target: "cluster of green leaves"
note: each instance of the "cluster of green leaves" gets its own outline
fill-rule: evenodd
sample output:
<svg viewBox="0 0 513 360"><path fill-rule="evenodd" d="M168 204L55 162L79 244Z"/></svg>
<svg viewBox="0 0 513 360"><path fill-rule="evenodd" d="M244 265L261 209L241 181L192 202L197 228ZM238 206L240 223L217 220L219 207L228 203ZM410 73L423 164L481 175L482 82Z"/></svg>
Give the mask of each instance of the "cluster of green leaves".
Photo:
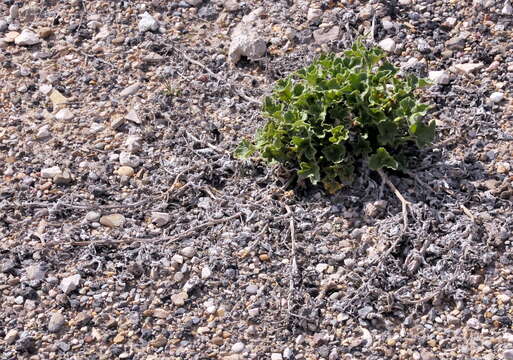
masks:
<svg viewBox="0 0 513 360"><path fill-rule="evenodd" d="M435 133L435 122L424 123L423 119L429 107L417 99L415 90L428 82L413 75L399 76L398 69L386 61L383 51L378 48L367 48L363 43L358 41L340 57L330 54L321 56L310 65L277 82L271 96L264 98L263 113L269 120L257 133L253 143L244 139L236 150L235 156L242 158L250 157L257 151L265 161L277 162L296 169L300 178L309 179L312 184L322 183L328 191L333 192L352 180L356 161L362 159L373 170L384 168L398 169L401 165L398 160L402 148L408 143L415 143L419 148L432 143Z"/></svg>

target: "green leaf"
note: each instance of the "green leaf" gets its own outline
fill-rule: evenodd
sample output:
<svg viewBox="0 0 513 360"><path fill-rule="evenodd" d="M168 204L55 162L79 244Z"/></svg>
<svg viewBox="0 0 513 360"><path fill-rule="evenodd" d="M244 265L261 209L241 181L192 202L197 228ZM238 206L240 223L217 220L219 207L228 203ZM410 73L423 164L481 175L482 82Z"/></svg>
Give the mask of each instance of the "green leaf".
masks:
<svg viewBox="0 0 513 360"><path fill-rule="evenodd" d="M415 136L417 146L422 147L426 146L432 143L434 139L436 131L436 124L433 119L428 125L426 125L420 121L410 126L410 133Z"/></svg>
<svg viewBox="0 0 513 360"><path fill-rule="evenodd" d="M234 152L234 154L235 158L244 159L246 159L253 155L256 151L256 149L254 145L246 139L245 139L241 141L241 142L237 147Z"/></svg>
<svg viewBox="0 0 513 360"><path fill-rule="evenodd" d="M376 170L381 169L384 167L390 168L396 170L398 167L398 163L388 152L385 148L381 147L377 149L376 153L369 157L369 161L368 162L369 166L372 170Z"/></svg>
<svg viewBox="0 0 513 360"><path fill-rule="evenodd" d="M316 185L320 180L320 169L317 163L313 162L311 163L301 162L300 164L300 168L297 172L300 177L309 179L313 185Z"/></svg>
<svg viewBox="0 0 513 360"><path fill-rule="evenodd" d="M323 154L325 155L326 159L333 163L339 163L343 161L345 157L346 151L345 147L343 145L337 144L332 144L323 148Z"/></svg>
<svg viewBox="0 0 513 360"><path fill-rule="evenodd" d="M397 135L397 130L398 130L397 126L394 122L390 121L383 121L378 124L378 129L379 133L378 138L378 142L382 145L394 145L395 139Z"/></svg>

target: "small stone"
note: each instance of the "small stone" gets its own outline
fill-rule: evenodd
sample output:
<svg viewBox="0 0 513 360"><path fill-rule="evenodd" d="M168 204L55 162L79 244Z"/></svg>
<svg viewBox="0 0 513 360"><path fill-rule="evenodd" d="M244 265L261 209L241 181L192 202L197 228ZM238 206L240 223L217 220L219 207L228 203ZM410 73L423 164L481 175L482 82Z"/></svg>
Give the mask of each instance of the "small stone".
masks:
<svg viewBox="0 0 513 360"><path fill-rule="evenodd" d="M36 138L39 140L44 140L50 138L52 134L51 134L49 125L43 125L43 126L39 128L36 134Z"/></svg>
<svg viewBox="0 0 513 360"><path fill-rule="evenodd" d="M247 293L252 295L257 294L258 290L259 289L257 285L251 284L246 287L246 291Z"/></svg>
<svg viewBox="0 0 513 360"><path fill-rule="evenodd" d="M150 342L150 346L157 348L163 347L167 345L167 341L168 341L166 337L162 335L160 335L152 341Z"/></svg>
<svg viewBox="0 0 513 360"><path fill-rule="evenodd" d="M0 32L3 32L8 29L8 23L4 20L0 20Z"/></svg>
<svg viewBox="0 0 513 360"><path fill-rule="evenodd" d="M164 226L169 223L170 219L170 215L168 213L158 212L152 212L151 215L151 219L152 223L153 223L160 227Z"/></svg>
<svg viewBox="0 0 513 360"><path fill-rule="evenodd" d="M323 13L321 9L315 8L310 7L308 10L307 17L308 22L313 23L318 21L321 17Z"/></svg>
<svg viewBox="0 0 513 360"><path fill-rule="evenodd" d="M313 34L316 43L320 45L321 44L327 43L331 41L337 40L339 38L340 28L339 26L334 26L330 28L322 28L314 31Z"/></svg>
<svg viewBox="0 0 513 360"><path fill-rule="evenodd" d="M185 0L189 5L197 7L198 6L202 4L203 0Z"/></svg>
<svg viewBox="0 0 513 360"><path fill-rule="evenodd" d="M120 165L125 166L129 166L133 168L135 168L139 166L141 162L140 158L138 156L131 154L127 152L121 152L119 156L119 161Z"/></svg>
<svg viewBox="0 0 513 360"><path fill-rule="evenodd" d="M501 174L504 174L509 173L511 167L509 163L504 162L500 162L496 164L497 172Z"/></svg>
<svg viewBox="0 0 513 360"><path fill-rule="evenodd" d="M263 57L267 50L267 42L260 36L258 31L254 28L252 19L256 19L257 15L253 12L244 17L243 21L236 26L232 32L230 46L228 52L229 58L232 64L236 64L240 59L243 56L251 60L256 60Z"/></svg>
<svg viewBox="0 0 513 360"><path fill-rule="evenodd" d="M430 71L429 74L429 79L434 83L438 85L446 85L450 83L450 77L448 73L442 70L440 71Z"/></svg>
<svg viewBox="0 0 513 360"><path fill-rule="evenodd" d="M384 19L381 21L382 25L382 26L385 31L389 31L395 28L396 26L396 24L394 22Z"/></svg>
<svg viewBox="0 0 513 360"><path fill-rule="evenodd" d="M62 171L62 173L55 176L53 178L54 183L58 185L65 185L71 183L72 179L72 176L70 171L66 169Z"/></svg>
<svg viewBox="0 0 513 360"><path fill-rule="evenodd" d="M272 353L271 356L271 360L281 360L283 359L282 354L278 353Z"/></svg>
<svg viewBox="0 0 513 360"><path fill-rule="evenodd" d="M113 342L115 344L120 344L125 342L125 340L126 340L124 335L122 334L118 334L114 337Z"/></svg>
<svg viewBox="0 0 513 360"><path fill-rule="evenodd" d="M201 278L205 280L209 278L212 274L210 267L206 266L204 266L201 273Z"/></svg>
<svg viewBox="0 0 513 360"><path fill-rule="evenodd" d="M477 330L481 329L481 325L479 321L475 318L471 318L467 321L467 325L471 328Z"/></svg>
<svg viewBox="0 0 513 360"><path fill-rule="evenodd" d="M454 67L456 70L464 74L469 74L474 72L480 69L484 66L483 63L466 63L462 64L456 64Z"/></svg>
<svg viewBox="0 0 513 360"><path fill-rule="evenodd" d="M504 94L500 92L493 92L490 96L490 100L494 103L500 103L504 98Z"/></svg>
<svg viewBox="0 0 513 360"><path fill-rule="evenodd" d="M446 48L450 49L451 50L463 50L465 46L466 41L465 38L464 38L460 36L456 36L448 40L445 44Z"/></svg>
<svg viewBox="0 0 513 360"><path fill-rule="evenodd" d="M395 41L391 38L387 38L381 41L380 41L378 45L384 50L391 53L395 51L396 47L396 45Z"/></svg>
<svg viewBox="0 0 513 360"><path fill-rule="evenodd" d="M53 29L52 29L48 27L45 27L38 29L38 34L42 39L46 39L52 36L54 33Z"/></svg>
<svg viewBox="0 0 513 360"><path fill-rule="evenodd" d="M361 8L359 13L358 16L361 20L367 20L371 18L374 14L374 10L373 6L369 5L366 6Z"/></svg>
<svg viewBox="0 0 513 360"><path fill-rule="evenodd" d="M16 329L12 329L8 331L4 338L4 340L7 345L10 345L14 343L18 337L18 332Z"/></svg>
<svg viewBox="0 0 513 360"><path fill-rule="evenodd" d="M57 344L58 348L64 352L70 351L71 347L67 342L61 341L59 341L55 344Z"/></svg>
<svg viewBox="0 0 513 360"><path fill-rule="evenodd" d="M125 218L123 215L119 214L109 214L111 215L106 215L101 217L99 222L103 225L111 228L118 227L123 227L123 226L125 222Z"/></svg>
<svg viewBox="0 0 513 360"><path fill-rule="evenodd" d="M283 357L286 359L291 359L293 355L293 350L291 348L287 347L283 352Z"/></svg>
<svg viewBox="0 0 513 360"><path fill-rule="evenodd" d="M75 317L74 322L76 325L80 327L85 326L93 319L92 315L89 313L84 311L82 312L81 312Z"/></svg>
<svg viewBox="0 0 513 360"><path fill-rule="evenodd" d="M501 11L501 14L506 15L513 15L513 8L509 0L506 0L504 3L503 7Z"/></svg>
<svg viewBox="0 0 513 360"><path fill-rule="evenodd" d="M19 7L16 5L11 5L10 9L9 10L9 15L12 20L14 20L18 18L19 12Z"/></svg>
<svg viewBox="0 0 513 360"><path fill-rule="evenodd" d="M62 279L59 287L65 294L69 294L75 290L79 285L81 278L80 274L76 274Z"/></svg>
<svg viewBox="0 0 513 360"><path fill-rule="evenodd" d="M509 349L505 351L504 350L503 356L505 360L513 360L513 349Z"/></svg>
<svg viewBox="0 0 513 360"><path fill-rule="evenodd" d="M54 167L46 168L41 170L41 176L44 178L53 178L62 174L62 173L61 169L57 166L52 166Z"/></svg>
<svg viewBox="0 0 513 360"><path fill-rule="evenodd" d="M180 292L180 293L172 295L171 298L172 303L177 306L182 306L185 304L185 300L189 299L188 298L188 296L186 292Z"/></svg>
<svg viewBox="0 0 513 360"><path fill-rule="evenodd" d="M158 30L159 26L158 22L147 12L146 12L141 15L141 18L138 25L138 30L141 32L151 31L155 31Z"/></svg>
<svg viewBox="0 0 513 360"><path fill-rule="evenodd" d="M224 8L229 12L234 12L239 10L240 9L240 5L238 0L225 0L223 4Z"/></svg>
<svg viewBox="0 0 513 360"><path fill-rule="evenodd" d="M231 349L233 353L239 353L243 352L245 348L245 344L241 342L238 342L234 344Z"/></svg>
<svg viewBox="0 0 513 360"><path fill-rule="evenodd" d="M155 309L153 312L153 317L161 319L165 319L169 317L170 316L170 312L163 309Z"/></svg>
<svg viewBox="0 0 513 360"><path fill-rule="evenodd" d="M7 33L6 33L4 38L2 39L7 43L14 43L16 38L21 34L15 31L11 31Z"/></svg>
<svg viewBox="0 0 513 360"><path fill-rule="evenodd" d="M24 29L15 39L14 41L16 45L27 46L35 45L41 43L41 39L40 39L39 35L30 30L26 29Z"/></svg>
<svg viewBox="0 0 513 360"><path fill-rule="evenodd" d="M253 308L248 310L248 314L250 318L254 318L259 315L260 311L260 309L258 308Z"/></svg>
<svg viewBox="0 0 513 360"><path fill-rule="evenodd" d="M45 278L46 272L42 265L40 264L33 264L35 265L28 266L26 269L27 278L32 281L35 280L42 280Z"/></svg>
<svg viewBox="0 0 513 360"><path fill-rule="evenodd" d="M129 152L134 154L139 152L142 148L141 141L142 140L140 136L134 135L129 135L126 140L125 142L125 146L126 148Z"/></svg>
<svg viewBox="0 0 513 360"><path fill-rule="evenodd" d="M458 20L454 17L447 17L443 23L442 24L443 27L448 28L452 28L456 25L457 21Z"/></svg>
<svg viewBox="0 0 513 360"><path fill-rule="evenodd" d="M51 93L50 95L50 99L52 102L54 107L56 107L59 105L64 104L68 102L68 98L64 97L59 91L54 89Z"/></svg>
<svg viewBox="0 0 513 360"><path fill-rule="evenodd" d="M64 324L65 323L65 319L63 315L59 312L54 312L51 316L47 327L49 332L53 332L54 333L59 331Z"/></svg>
<svg viewBox="0 0 513 360"><path fill-rule="evenodd" d="M511 297L505 294L500 294L498 295L497 296L497 300L502 304L509 304Z"/></svg>
<svg viewBox="0 0 513 360"><path fill-rule="evenodd" d="M63 121L68 121L73 119L74 118L74 114L70 110L65 108L58 111L54 116L56 120Z"/></svg>
<svg viewBox="0 0 513 360"><path fill-rule="evenodd" d="M188 258L192 258L195 254L196 252L194 248L190 246L189 246L180 250L180 254Z"/></svg>
<svg viewBox="0 0 513 360"><path fill-rule="evenodd" d="M138 82L135 83L127 87L123 90L120 92L119 96L123 98L123 97L127 97L133 95L138 91L141 86L142 85Z"/></svg>
<svg viewBox="0 0 513 360"><path fill-rule="evenodd" d="M101 216L101 213L96 211L89 211L85 216L86 221L91 222L95 222L99 220Z"/></svg>
<svg viewBox="0 0 513 360"><path fill-rule="evenodd" d="M133 168L129 166L122 166L116 170L116 173L121 176L131 177L134 173L135 172Z"/></svg>
<svg viewBox="0 0 513 360"><path fill-rule="evenodd" d="M316 271L320 273L323 273L329 266L328 264L324 263L320 263L316 265Z"/></svg>
<svg viewBox="0 0 513 360"><path fill-rule="evenodd" d="M118 114L114 114L111 118L111 127L115 130L119 128L126 123L126 118Z"/></svg>
<svg viewBox="0 0 513 360"><path fill-rule="evenodd" d="M132 109L126 114L124 118L137 124L141 124L141 121L136 111Z"/></svg>
<svg viewBox="0 0 513 360"><path fill-rule="evenodd" d="M222 337L216 336L212 338L211 342L215 345L219 346L223 345L224 341L224 339Z"/></svg>

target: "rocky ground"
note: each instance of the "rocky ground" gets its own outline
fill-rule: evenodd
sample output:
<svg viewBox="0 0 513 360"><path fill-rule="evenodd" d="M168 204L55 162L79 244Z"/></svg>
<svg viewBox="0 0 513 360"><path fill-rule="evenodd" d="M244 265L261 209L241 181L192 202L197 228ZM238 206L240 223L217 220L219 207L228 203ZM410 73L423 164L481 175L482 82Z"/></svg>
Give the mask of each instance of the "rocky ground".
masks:
<svg viewBox="0 0 513 360"><path fill-rule="evenodd" d="M513 226L512 186L513 122L513 9L508 0L288 1L187 0L108 1L2 0L0 6L0 359L457 359L513 359L511 241ZM242 137L250 137L263 122L258 101L269 92L275 80L304 65L322 51L341 52L362 33L385 50L401 70L432 78L433 84L422 95L436 106L429 116L437 120L439 136L435 145L413 155L410 174L389 174L392 181L412 204L409 229L401 231L401 205L376 174L362 173L354 185L331 197L318 188L287 187L287 174L255 161L237 161L230 155Z"/></svg>

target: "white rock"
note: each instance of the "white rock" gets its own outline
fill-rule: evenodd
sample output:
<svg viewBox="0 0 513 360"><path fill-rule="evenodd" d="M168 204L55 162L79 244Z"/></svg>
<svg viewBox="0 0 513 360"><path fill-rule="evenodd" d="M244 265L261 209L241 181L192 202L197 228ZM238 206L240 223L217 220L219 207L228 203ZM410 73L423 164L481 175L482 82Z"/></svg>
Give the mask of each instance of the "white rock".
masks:
<svg viewBox="0 0 513 360"><path fill-rule="evenodd" d="M231 349L234 353L239 353L243 352L245 348L245 344L241 342L238 342L234 344Z"/></svg>
<svg viewBox="0 0 513 360"><path fill-rule="evenodd" d="M10 18L14 20L18 18L19 12L19 7L16 5L12 5L9 10L9 14Z"/></svg>
<svg viewBox="0 0 513 360"><path fill-rule="evenodd" d="M231 37L231 41L228 53L229 58L232 64L236 64L242 56L244 56L251 60L255 60L264 56L267 50L266 41L260 36L255 23L257 17L253 12L244 17L243 21L236 26L233 31Z"/></svg>
<svg viewBox="0 0 513 360"><path fill-rule="evenodd" d="M508 304L510 302L511 298L511 297L505 294L500 294L498 295L497 296L497 300L503 304Z"/></svg>
<svg viewBox="0 0 513 360"><path fill-rule="evenodd" d="M138 153L141 149L141 137L136 135L129 135L126 140L125 142L125 146L128 151L133 154Z"/></svg>
<svg viewBox="0 0 513 360"><path fill-rule="evenodd" d="M124 151L120 153L119 157L119 161L120 165L125 166L129 166L133 168L135 168L139 166L141 162L140 158L137 156Z"/></svg>
<svg viewBox="0 0 513 360"><path fill-rule="evenodd" d="M159 25L157 21L147 12L146 12L141 15L141 18L138 25L138 30L141 32L151 31L155 31L158 29Z"/></svg>
<svg viewBox="0 0 513 360"><path fill-rule="evenodd" d="M189 246L180 250L180 254L188 258L192 258L195 254L196 252L194 248L190 246Z"/></svg>
<svg viewBox="0 0 513 360"><path fill-rule="evenodd" d="M338 26L334 26L332 27L327 27L318 29L313 32L313 36L316 43L318 44L322 44L337 40L339 37L340 31L340 27Z"/></svg>
<svg viewBox="0 0 513 360"><path fill-rule="evenodd" d="M199 6L203 1L204 0L186 0L186 2L190 5L195 6Z"/></svg>
<svg viewBox="0 0 513 360"><path fill-rule="evenodd" d="M394 29L396 25L395 24L394 22L387 20L383 19L381 22L384 30L386 30L386 31Z"/></svg>
<svg viewBox="0 0 513 360"><path fill-rule="evenodd" d="M282 360L283 358L281 354L279 353L272 353L271 356L271 360Z"/></svg>
<svg viewBox="0 0 513 360"><path fill-rule="evenodd" d="M384 50L388 52L394 52L396 48L396 44L395 41L391 38L387 38L379 42L379 46Z"/></svg>
<svg viewBox="0 0 513 360"><path fill-rule="evenodd" d="M64 169L61 174L59 174L53 177L53 180L55 184L60 185L68 184L72 181L72 177L71 173L68 169Z"/></svg>
<svg viewBox="0 0 513 360"><path fill-rule="evenodd" d="M465 63L463 64L458 64L454 65L454 68L458 71L465 74L469 74L474 72L480 69L484 66L483 63Z"/></svg>
<svg viewBox="0 0 513 360"><path fill-rule="evenodd" d="M51 137L51 133L49 129L49 125L45 125L41 127L37 130L36 137L38 140L48 139L47 138Z"/></svg>
<svg viewBox="0 0 513 360"><path fill-rule="evenodd" d="M210 267L206 266L202 267L201 278L205 280L209 278L212 274Z"/></svg>
<svg viewBox="0 0 513 360"><path fill-rule="evenodd" d="M502 9L501 12L504 15L513 15L513 8L511 4L508 0L506 0Z"/></svg>
<svg viewBox="0 0 513 360"><path fill-rule="evenodd" d="M405 6L407 6L411 4L411 0L399 0L399 4Z"/></svg>
<svg viewBox="0 0 513 360"><path fill-rule="evenodd" d="M41 43L41 40L37 34L30 30L26 29L24 29L15 39L14 41L16 45L27 46L35 45Z"/></svg>
<svg viewBox="0 0 513 360"><path fill-rule="evenodd" d="M58 312L54 312L51 317L48 324L47 329L48 327L48 331L54 333L59 331L64 324L65 323L65 319L63 315L62 314Z"/></svg>
<svg viewBox="0 0 513 360"><path fill-rule="evenodd" d="M151 215L151 221L159 227L164 226L169 223L170 219L170 215L168 213L158 212L152 212Z"/></svg>
<svg viewBox="0 0 513 360"><path fill-rule="evenodd" d="M120 93L120 97L125 97L133 95L138 91L141 86L141 84L137 82L127 87L123 90Z"/></svg>
<svg viewBox="0 0 513 360"><path fill-rule="evenodd" d="M62 173L61 169L57 166L53 166L55 167L46 168L41 170L41 176L44 178L53 178L62 174Z"/></svg>
<svg viewBox="0 0 513 360"><path fill-rule="evenodd" d="M509 350L505 350L503 354L503 358L506 360L513 360L513 349L507 349Z"/></svg>
<svg viewBox="0 0 513 360"><path fill-rule="evenodd" d="M68 121L73 119L74 118L74 114L69 109L65 108L60 110L54 115L54 116L56 120L63 121Z"/></svg>
<svg viewBox="0 0 513 360"><path fill-rule="evenodd" d="M5 336L4 340L7 345L10 345L14 343L18 337L18 331L15 329L10 329Z"/></svg>
<svg viewBox="0 0 513 360"><path fill-rule="evenodd" d="M283 357L286 359L290 359L292 357L293 353L292 349L288 347L283 351Z"/></svg>
<svg viewBox="0 0 513 360"><path fill-rule="evenodd" d="M240 9L240 5L238 1L239 0L225 0L223 4L224 8L229 12L234 12L239 10Z"/></svg>
<svg viewBox="0 0 513 360"><path fill-rule="evenodd" d="M319 20L323 13L321 9L315 8L310 7L308 10L307 17L308 22L315 22L318 20Z"/></svg>
<svg viewBox="0 0 513 360"><path fill-rule="evenodd" d="M26 269L27 278L30 280L43 280L45 276L46 273L43 267L39 264L35 264L35 265L28 266Z"/></svg>
<svg viewBox="0 0 513 360"><path fill-rule="evenodd" d="M81 278L80 274L76 274L62 279L62 280L59 287L65 294L68 294L75 290L79 285Z"/></svg>
<svg viewBox="0 0 513 360"><path fill-rule="evenodd" d="M44 84L40 86L39 90L42 94L47 95L51 92L53 88L52 85L46 84Z"/></svg>
<svg viewBox="0 0 513 360"><path fill-rule="evenodd" d="M498 103L502 101L504 98L504 94L500 92L493 92L490 96L490 100L494 103Z"/></svg>
<svg viewBox="0 0 513 360"><path fill-rule="evenodd" d="M448 73L445 71L442 70L438 71L430 71L428 76L430 80L439 85L446 85L450 83L450 77Z"/></svg>
<svg viewBox="0 0 513 360"><path fill-rule="evenodd" d="M100 217L99 223L103 225L111 228L118 227L123 227L123 226L125 222L125 218L123 215L119 214L109 214L111 215L107 215Z"/></svg>
<svg viewBox="0 0 513 360"><path fill-rule="evenodd" d="M89 222L95 222L99 220L101 216L101 213L96 211L90 211L85 215L85 219Z"/></svg>

